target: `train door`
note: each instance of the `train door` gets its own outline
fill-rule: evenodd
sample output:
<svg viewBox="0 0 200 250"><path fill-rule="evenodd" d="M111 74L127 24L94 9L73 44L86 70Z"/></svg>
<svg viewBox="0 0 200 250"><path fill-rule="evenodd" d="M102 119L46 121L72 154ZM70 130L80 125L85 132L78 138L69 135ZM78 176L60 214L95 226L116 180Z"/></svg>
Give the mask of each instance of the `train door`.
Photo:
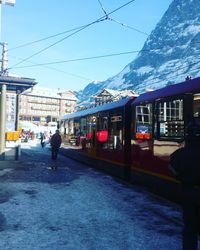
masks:
<svg viewBox="0 0 200 250"><path fill-rule="evenodd" d="M97 115L95 114L88 116L86 122L87 122L86 129L86 135L87 145L87 149L88 153L92 156L96 156L96 131L97 119Z"/></svg>
<svg viewBox="0 0 200 250"><path fill-rule="evenodd" d="M97 145L98 151L105 150L109 149L108 148L108 128L109 116L108 112L101 112L103 113L99 113L97 120Z"/></svg>
<svg viewBox="0 0 200 250"><path fill-rule="evenodd" d="M97 141L96 143L97 147L97 156L102 159L107 160L107 161L119 164L123 164L124 158L123 154L124 142L123 143L124 138L123 133L123 113L122 109L115 109L105 112L100 112L98 116L98 120L97 135L96 137Z"/></svg>
<svg viewBox="0 0 200 250"><path fill-rule="evenodd" d="M74 136L74 123L73 119L65 119L67 120L62 120L60 124L62 137L63 137L63 142L66 144L70 143L71 140Z"/></svg>
<svg viewBox="0 0 200 250"><path fill-rule="evenodd" d="M131 152L132 160L132 165L134 169L137 169L141 171L147 171L152 168L153 154L153 103L148 103L144 102L146 103L138 103L135 107L134 105L133 116L132 134L131 137L132 137L131 144L132 154Z"/></svg>

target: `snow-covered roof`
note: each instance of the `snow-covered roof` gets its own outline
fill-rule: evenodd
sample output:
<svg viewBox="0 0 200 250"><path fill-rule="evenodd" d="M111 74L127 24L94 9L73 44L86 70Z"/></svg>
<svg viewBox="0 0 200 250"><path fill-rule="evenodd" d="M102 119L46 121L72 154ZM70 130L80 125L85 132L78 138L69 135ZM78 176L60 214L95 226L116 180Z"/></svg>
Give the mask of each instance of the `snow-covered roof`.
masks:
<svg viewBox="0 0 200 250"><path fill-rule="evenodd" d="M33 88L31 92L30 91L24 92L24 94L33 96L44 97L48 97L52 98L61 99L72 100L77 101L77 99L75 95L70 91L62 90L58 89L54 89L41 87L35 87L37 88Z"/></svg>
<svg viewBox="0 0 200 250"><path fill-rule="evenodd" d="M105 91L104 90L113 96L115 96L119 94L120 92L121 91L110 89L105 89L101 92Z"/></svg>

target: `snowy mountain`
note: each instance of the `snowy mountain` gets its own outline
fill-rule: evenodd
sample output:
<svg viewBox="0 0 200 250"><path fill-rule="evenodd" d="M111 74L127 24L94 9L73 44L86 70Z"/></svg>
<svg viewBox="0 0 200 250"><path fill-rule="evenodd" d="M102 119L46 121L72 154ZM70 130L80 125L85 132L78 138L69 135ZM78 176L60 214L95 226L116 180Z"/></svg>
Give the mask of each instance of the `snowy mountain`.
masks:
<svg viewBox="0 0 200 250"><path fill-rule="evenodd" d="M131 89L139 93L145 92L148 89L157 89L167 85L177 83L185 80L186 76L189 75L194 78L200 75L200 0L174 0L146 41L142 49L139 53L136 59L126 66L120 73L113 77L111 77L105 81L96 83L90 83L79 93L78 98L84 100L105 88L112 89Z"/></svg>

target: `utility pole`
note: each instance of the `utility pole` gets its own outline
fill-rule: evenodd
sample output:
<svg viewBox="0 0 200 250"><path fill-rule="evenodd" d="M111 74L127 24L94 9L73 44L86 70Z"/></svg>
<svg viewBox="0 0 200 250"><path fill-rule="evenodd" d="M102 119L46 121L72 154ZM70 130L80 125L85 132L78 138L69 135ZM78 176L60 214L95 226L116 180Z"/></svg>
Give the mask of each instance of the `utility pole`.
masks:
<svg viewBox="0 0 200 250"><path fill-rule="evenodd" d="M2 62L1 67L1 75L7 75L8 63L8 57L7 53L8 49L8 44L5 42L1 43L0 44L2 47L2 57L1 64Z"/></svg>
<svg viewBox="0 0 200 250"><path fill-rule="evenodd" d="M4 159L5 155L5 136L6 118L6 98L7 88L6 84L1 84L0 93L0 159ZM2 62L1 69L1 75L6 75L7 73L8 64L7 49L7 43L3 42L2 44L1 29L2 24L1 17L1 13L2 5L9 5L14 6L15 2L15 0L0 0L0 44L2 47L2 57L1 64Z"/></svg>
<svg viewBox="0 0 200 250"><path fill-rule="evenodd" d="M1 28L2 30L2 5L7 5L14 6L15 4L15 0L0 0L0 44L2 47L2 57L1 64L2 62L1 67L1 75L6 75L7 73L8 63L7 50L8 52L7 46L8 48L8 44L4 42L2 42L2 36L1 32L2 34Z"/></svg>

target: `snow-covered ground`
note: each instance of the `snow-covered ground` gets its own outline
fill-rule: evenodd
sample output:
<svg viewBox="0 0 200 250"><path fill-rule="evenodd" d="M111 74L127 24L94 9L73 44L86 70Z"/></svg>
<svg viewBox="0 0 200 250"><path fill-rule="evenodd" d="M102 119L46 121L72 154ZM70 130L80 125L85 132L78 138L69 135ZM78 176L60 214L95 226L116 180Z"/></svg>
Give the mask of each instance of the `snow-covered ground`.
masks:
<svg viewBox="0 0 200 250"><path fill-rule="evenodd" d="M1 163L0 178L0 249L5 250L85 250L102 250L106 249L117 250L153 250L157 249L168 250L173 250L181 249L181 230L182 224L180 206L160 198L150 193L141 187L129 186L112 177L60 155L55 163L51 161L49 145L43 149L38 144L33 142L22 145L22 159L18 162ZM57 164L58 170L52 170L51 166Z"/></svg>

